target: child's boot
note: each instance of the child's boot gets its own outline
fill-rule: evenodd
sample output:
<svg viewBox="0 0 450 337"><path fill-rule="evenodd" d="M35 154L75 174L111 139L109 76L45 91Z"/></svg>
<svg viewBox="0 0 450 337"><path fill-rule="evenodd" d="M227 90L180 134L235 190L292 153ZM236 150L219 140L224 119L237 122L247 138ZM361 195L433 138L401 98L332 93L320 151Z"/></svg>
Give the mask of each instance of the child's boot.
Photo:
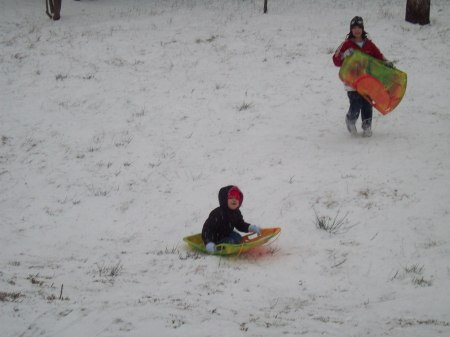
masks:
<svg viewBox="0 0 450 337"><path fill-rule="evenodd" d="M372 133L371 126L368 126L367 128L363 130L363 137L371 137L372 135Z"/></svg>
<svg viewBox="0 0 450 337"><path fill-rule="evenodd" d="M362 122L363 136L364 137L370 137L372 136L371 123L371 119L367 119Z"/></svg>
<svg viewBox="0 0 450 337"><path fill-rule="evenodd" d="M351 121L347 115L345 120L347 128L351 135L353 135L353 136L357 135L356 122L357 121Z"/></svg>

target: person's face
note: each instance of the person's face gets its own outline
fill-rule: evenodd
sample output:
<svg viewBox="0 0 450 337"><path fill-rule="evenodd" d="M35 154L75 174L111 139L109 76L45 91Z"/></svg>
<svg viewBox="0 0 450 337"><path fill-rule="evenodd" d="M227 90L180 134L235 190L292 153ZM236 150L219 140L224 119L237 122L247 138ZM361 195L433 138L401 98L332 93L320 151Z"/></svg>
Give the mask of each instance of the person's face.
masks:
<svg viewBox="0 0 450 337"><path fill-rule="evenodd" d="M363 30L362 28L358 26L354 26L353 28L352 26L352 32L353 36L357 39L360 39L362 36Z"/></svg>
<svg viewBox="0 0 450 337"><path fill-rule="evenodd" d="M235 198L233 197L228 199L228 208L232 210L237 210L235 209L239 208L239 201Z"/></svg>

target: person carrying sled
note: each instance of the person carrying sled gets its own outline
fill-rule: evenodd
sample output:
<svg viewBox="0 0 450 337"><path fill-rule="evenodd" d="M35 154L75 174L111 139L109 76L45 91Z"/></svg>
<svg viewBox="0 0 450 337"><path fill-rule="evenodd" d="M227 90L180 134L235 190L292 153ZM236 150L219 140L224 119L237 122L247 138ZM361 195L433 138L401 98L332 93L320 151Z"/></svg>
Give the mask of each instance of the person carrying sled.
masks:
<svg viewBox="0 0 450 337"><path fill-rule="evenodd" d="M344 41L336 50L332 58L335 65L339 67L341 66L345 58L351 55L354 50L358 50L376 58L382 61L389 67L393 67L393 64L387 60L376 45L368 38L367 33L364 29L364 24L363 19L359 16L355 16L350 23L350 31ZM357 135L356 122L361 113L363 136L368 137L372 136L372 131L371 127L373 110L371 104L362 97L359 93L349 86L345 86L350 103L350 106L345 119L346 125L349 132L353 135Z"/></svg>
<svg viewBox="0 0 450 337"><path fill-rule="evenodd" d="M241 236L235 229L241 232L254 232L260 235L261 231L260 227L245 222L239 208L241 207L243 200L243 194L237 186L231 186L222 187L219 191L218 197L219 199L219 207L212 210L203 226L202 233L202 238L206 248L209 253L213 253L216 249L216 244L225 243L239 244L241 241Z"/></svg>

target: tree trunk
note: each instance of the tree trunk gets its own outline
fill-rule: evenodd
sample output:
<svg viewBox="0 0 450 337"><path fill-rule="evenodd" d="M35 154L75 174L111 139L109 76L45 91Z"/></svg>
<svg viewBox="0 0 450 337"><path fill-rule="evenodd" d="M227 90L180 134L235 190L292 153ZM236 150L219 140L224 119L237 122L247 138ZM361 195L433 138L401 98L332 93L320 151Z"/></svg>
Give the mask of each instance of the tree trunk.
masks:
<svg viewBox="0 0 450 337"><path fill-rule="evenodd" d="M421 25L425 25L430 23L430 0L407 0L406 8L406 12L405 21L413 23L418 23Z"/></svg>
<svg viewBox="0 0 450 337"><path fill-rule="evenodd" d="M264 13L267 13L268 9L268 3L267 5L268 1L269 0L264 0Z"/></svg>

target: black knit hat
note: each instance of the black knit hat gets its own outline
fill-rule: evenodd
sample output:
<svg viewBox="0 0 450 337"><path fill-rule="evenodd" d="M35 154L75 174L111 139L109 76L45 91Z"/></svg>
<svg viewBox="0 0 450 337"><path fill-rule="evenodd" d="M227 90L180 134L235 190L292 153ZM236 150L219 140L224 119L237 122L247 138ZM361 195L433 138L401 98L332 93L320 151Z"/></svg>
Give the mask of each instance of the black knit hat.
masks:
<svg viewBox="0 0 450 337"><path fill-rule="evenodd" d="M358 16L356 16L351 20L350 25L350 31L353 27L357 26L363 29L364 31L364 23L362 17Z"/></svg>

